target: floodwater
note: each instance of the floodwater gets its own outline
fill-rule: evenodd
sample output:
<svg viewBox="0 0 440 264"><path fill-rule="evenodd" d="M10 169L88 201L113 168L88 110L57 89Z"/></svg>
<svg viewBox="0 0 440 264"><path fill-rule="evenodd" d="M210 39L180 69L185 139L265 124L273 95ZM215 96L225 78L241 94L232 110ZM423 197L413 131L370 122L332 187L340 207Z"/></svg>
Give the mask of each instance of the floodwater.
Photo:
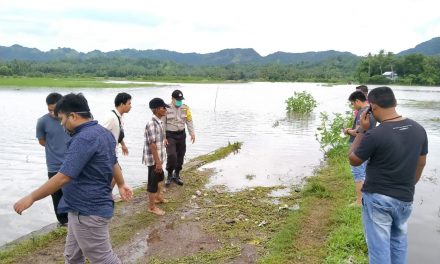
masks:
<svg viewBox="0 0 440 264"><path fill-rule="evenodd" d="M115 95L122 90L133 95L131 112L126 115L126 142L129 148L129 157L119 157L126 180L131 186L139 186L147 180L147 170L141 163L143 143L143 130L147 121L151 118L151 112L147 106L150 99L160 97L169 102L171 92L176 88L181 89L193 113L196 131L196 143L187 145L187 159L210 152L230 142L241 141L243 145L239 153L205 166L216 168L217 172L211 179L207 186L224 185L231 190L238 190L247 187L264 186L293 185L301 183L303 178L312 175L314 170L321 164L323 156L315 139L315 132L320 123L319 114L323 110L329 113L344 112L348 110L347 98L354 89L353 85L324 86L312 83L248 83L244 84L182 84L144 88L108 89L77 89L73 92L82 92L87 98L94 117L101 122L112 108ZM3 130L0 134L0 219L0 245L6 243L56 221L53 211L51 199L47 198L37 202L20 216L13 211L12 206L15 201L41 185L47 180L44 151L35 138L35 126L37 118L47 112L45 98L48 93L55 91L66 94L68 89L11 89L0 89L2 100L0 126ZM409 263L436 263L440 257L440 189L439 185L440 153L440 87L405 87L393 86L399 104L398 112L419 122L427 129L429 140L428 161L421 181L417 185L413 211L409 225ZM285 100L297 91L307 90L318 101L318 106L308 118L287 118L285 112Z"/></svg>

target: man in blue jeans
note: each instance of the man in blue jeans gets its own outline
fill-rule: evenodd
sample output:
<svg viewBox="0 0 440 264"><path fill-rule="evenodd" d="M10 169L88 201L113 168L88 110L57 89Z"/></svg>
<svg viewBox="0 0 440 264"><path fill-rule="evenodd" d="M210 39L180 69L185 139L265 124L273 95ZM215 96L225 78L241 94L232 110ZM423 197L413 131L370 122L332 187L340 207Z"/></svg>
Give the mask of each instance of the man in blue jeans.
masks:
<svg viewBox="0 0 440 264"><path fill-rule="evenodd" d="M368 160L366 175L366 179L362 188L363 196L362 220L368 249L370 264L407 263L407 221L411 213L415 186L420 178L426 162L426 156L428 152L428 141L425 129L415 121L403 117L396 112L395 108L397 103L393 91L388 87L379 87L372 90L368 96L371 111L362 112L360 123L360 130L353 143L349 152L350 165L357 166ZM368 116L372 114L380 124L379 126L371 130Z"/></svg>
<svg viewBox="0 0 440 264"><path fill-rule="evenodd" d="M93 120L86 98L81 94L67 94L56 104L55 113L60 120L62 125L72 137L68 144L63 163L57 174L40 187L14 204L14 210L20 214L35 202L53 193L63 186L63 195L57 210L62 213L68 213L69 222L64 254L66 263L84 263L87 257L91 263L121 263L113 251L110 242L108 227L109 221L113 215L114 203L112 196L112 178L117 183L122 199L127 200L131 198L132 194L131 188L125 184L115 153L116 142L112 134L106 129Z"/></svg>
<svg viewBox="0 0 440 264"><path fill-rule="evenodd" d="M354 141L354 140L358 133L357 132L360 126L360 117L363 112L369 110L369 105L367 100L364 94L360 91L355 91L350 95L348 99L356 113L352 128L345 128L343 132L347 135L350 135L349 142L351 145ZM355 184L356 198L356 205L361 206L362 202L362 194L361 190L365 179L366 171L366 167L367 161L358 166L351 166L352 173L354 180ZM373 129L376 125L376 121L372 115L369 115L370 121L370 125L369 129Z"/></svg>

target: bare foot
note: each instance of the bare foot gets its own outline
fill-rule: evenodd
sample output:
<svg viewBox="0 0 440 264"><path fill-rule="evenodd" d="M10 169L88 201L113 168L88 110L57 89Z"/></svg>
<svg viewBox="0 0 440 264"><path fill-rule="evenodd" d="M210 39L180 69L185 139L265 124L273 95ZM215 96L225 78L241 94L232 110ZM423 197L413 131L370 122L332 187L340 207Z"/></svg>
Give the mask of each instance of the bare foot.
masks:
<svg viewBox="0 0 440 264"><path fill-rule="evenodd" d="M148 212L150 212L157 215L161 216L165 214L165 211L164 211L157 207L156 207L152 209L148 208Z"/></svg>
<svg viewBox="0 0 440 264"><path fill-rule="evenodd" d="M168 200L163 198L158 198L160 199L156 199L155 202L157 204L166 203L170 202Z"/></svg>

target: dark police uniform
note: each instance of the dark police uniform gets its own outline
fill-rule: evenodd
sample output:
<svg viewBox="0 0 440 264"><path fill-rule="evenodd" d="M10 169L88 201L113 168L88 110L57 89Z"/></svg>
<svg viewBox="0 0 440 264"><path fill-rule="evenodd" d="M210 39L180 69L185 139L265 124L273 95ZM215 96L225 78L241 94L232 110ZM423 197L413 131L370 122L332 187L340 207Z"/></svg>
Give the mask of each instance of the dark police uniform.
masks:
<svg viewBox="0 0 440 264"><path fill-rule="evenodd" d="M168 143L166 147L167 153L167 162L166 169L168 173L168 176L166 184L170 185L172 178L177 184L182 185L183 183L180 178L179 174L182 168L184 158L186 150L186 137L185 124L188 129L190 135L194 135L194 130L191 112L188 106L184 104L178 108L174 104L170 104L170 108L167 109L167 114L164 121L166 133L166 138Z"/></svg>

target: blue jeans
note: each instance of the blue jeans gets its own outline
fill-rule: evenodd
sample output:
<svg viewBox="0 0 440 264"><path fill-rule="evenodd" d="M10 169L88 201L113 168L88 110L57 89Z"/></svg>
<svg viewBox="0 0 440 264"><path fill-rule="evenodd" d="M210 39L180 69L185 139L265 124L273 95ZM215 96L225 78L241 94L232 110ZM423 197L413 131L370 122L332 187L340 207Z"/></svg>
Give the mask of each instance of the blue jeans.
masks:
<svg viewBox="0 0 440 264"><path fill-rule="evenodd" d="M367 160L360 165L358 166L351 166L351 169L353 177L355 182L358 182L365 181L366 173Z"/></svg>
<svg viewBox="0 0 440 264"><path fill-rule="evenodd" d="M407 221L412 211L412 202L404 202L394 198L381 194L364 192L362 198L362 218L365 236L368 248L369 260L369 264L396 264L407 263Z"/></svg>

